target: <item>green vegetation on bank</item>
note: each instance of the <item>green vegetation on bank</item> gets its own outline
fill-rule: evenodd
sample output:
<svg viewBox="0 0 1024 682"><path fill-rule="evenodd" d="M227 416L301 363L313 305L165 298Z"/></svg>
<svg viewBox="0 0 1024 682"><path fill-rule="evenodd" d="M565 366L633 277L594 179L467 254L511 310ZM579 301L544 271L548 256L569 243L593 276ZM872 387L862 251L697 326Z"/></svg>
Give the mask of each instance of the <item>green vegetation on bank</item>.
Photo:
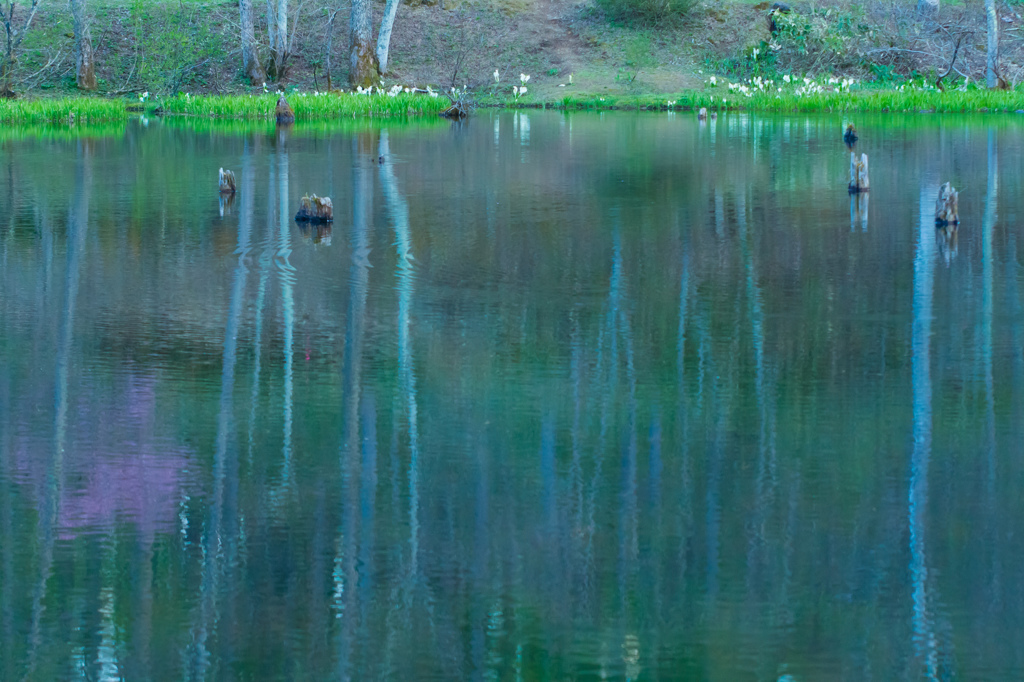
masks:
<svg viewBox="0 0 1024 682"><path fill-rule="evenodd" d="M18 100L0 100L0 123L15 124L28 124L86 122L93 123L125 120L132 110L152 113L212 118L273 119L278 95L273 93L259 95L193 96L186 94L170 98L157 103L118 99L78 98ZM411 92L389 92L378 89L372 94L344 93L292 93L287 97L298 121L323 120L342 118L400 118L438 114L449 106L449 100L436 94L419 94Z"/></svg>
<svg viewBox="0 0 1024 682"><path fill-rule="evenodd" d="M1015 112L1024 108L1024 94L1020 90L1010 91L976 89L945 91L934 89L906 89L902 90L865 88L861 90L840 90L800 93L790 90L777 91L755 90L747 94L717 92L713 90L697 91L660 96L618 96L568 95L554 106L567 109L633 109L682 110L705 108L712 110L741 110L775 112L932 112L936 113ZM518 106L532 106L521 102Z"/></svg>
<svg viewBox="0 0 1024 682"><path fill-rule="evenodd" d="M129 113L124 100L94 98L90 97L66 97L58 99L0 100L0 123L9 124L34 124L78 122L91 124L123 120L127 118Z"/></svg>
<svg viewBox="0 0 1024 682"><path fill-rule="evenodd" d="M706 88L669 95L603 95L571 94L554 101L531 101L523 99L487 97L481 105L514 108L547 108L577 110L686 110L695 109L809 113L814 112L1016 112L1024 109L1024 94L1019 90L989 90L972 86L943 91L924 83L912 81L886 88L855 84L852 80L795 78L775 81L758 77L733 83L711 77ZM126 120L132 111L209 119L273 120L277 93L254 95L177 96L158 102L116 99L72 98L0 101L0 123L24 125L86 123L92 125ZM373 94L345 93L290 93L287 98L299 122L344 119L404 119L437 115L450 105L446 97L395 89L375 89Z"/></svg>
<svg viewBox="0 0 1024 682"><path fill-rule="evenodd" d="M393 90L389 92L376 88L372 94L352 93L293 93L288 95L287 99L295 114L296 120L319 120L337 118L402 118L412 116L437 115L451 104L447 98L434 95ZM278 94L194 96L186 94L164 100L161 105L162 113L209 117L254 119L273 118Z"/></svg>

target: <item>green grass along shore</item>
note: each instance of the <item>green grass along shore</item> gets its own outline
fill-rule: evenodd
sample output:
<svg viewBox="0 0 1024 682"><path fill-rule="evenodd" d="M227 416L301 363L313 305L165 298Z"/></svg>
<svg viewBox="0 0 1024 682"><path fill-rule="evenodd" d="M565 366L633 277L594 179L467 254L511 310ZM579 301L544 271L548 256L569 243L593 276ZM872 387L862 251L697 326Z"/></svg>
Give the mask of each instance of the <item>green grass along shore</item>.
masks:
<svg viewBox="0 0 1024 682"><path fill-rule="evenodd" d="M480 99L480 106L515 108L542 108L574 110L689 110L704 107L716 111L737 110L772 112L933 112L937 113L1008 112L1024 113L1024 92L974 89L942 91L931 87L911 84L896 88L877 88L873 87L811 90L789 87L776 87L773 81L762 81L760 86L733 85L743 90L734 90L727 86L660 96L629 96L568 95L556 100L536 101L491 96ZM135 100L76 97L53 99L0 100L0 124L37 124L99 123L123 120L134 114L166 115L251 120L273 119L277 94L261 93L257 95L181 95L161 100ZM298 122L344 118L372 118L389 119L436 115L449 106L448 98L404 91L393 95L381 90L370 95L351 93L290 93L288 99Z"/></svg>

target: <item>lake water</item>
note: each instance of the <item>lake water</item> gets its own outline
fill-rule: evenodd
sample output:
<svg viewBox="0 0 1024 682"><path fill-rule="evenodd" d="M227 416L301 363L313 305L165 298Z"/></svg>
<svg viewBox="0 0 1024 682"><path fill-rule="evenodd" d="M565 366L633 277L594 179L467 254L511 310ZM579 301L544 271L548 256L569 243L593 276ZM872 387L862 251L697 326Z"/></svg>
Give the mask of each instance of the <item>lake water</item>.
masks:
<svg viewBox="0 0 1024 682"><path fill-rule="evenodd" d="M859 150L871 158L870 202L850 198L842 116L726 115L701 125L692 113L484 112L461 124L431 121L382 127L351 122L278 131L264 125L143 121L78 132L6 129L0 138L0 680L281 679L1014 680L1024 678L1024 530L1024 314L1019 229L1024 219L1024 117L858 116ZM333 198L336 220L330 229L301 227L291 219L306 191ZM961 189L959 232L936 231L932 208L941 181ZM221 165L238 175L238 198L223 207L216 189Z"/></svg>

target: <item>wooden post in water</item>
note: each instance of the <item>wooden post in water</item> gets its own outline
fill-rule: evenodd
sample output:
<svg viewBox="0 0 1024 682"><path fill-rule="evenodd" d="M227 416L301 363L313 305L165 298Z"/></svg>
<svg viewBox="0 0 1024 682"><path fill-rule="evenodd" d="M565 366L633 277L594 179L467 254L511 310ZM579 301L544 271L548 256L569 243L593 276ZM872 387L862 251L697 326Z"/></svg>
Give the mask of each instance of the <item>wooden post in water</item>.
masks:
<svg viewBox="0 0 1024 682"><path fill-rule="evenodd" d="M225 171L222 167L219 171L219 191L223 194L234 194L236 191L236 182L234 173L229 170Z"/></svg>
<svg viewBox="0 0 1024 682"><path fill-rule="evenodd" d="M315 195L306 195L301 199L300 208L294 219L298 222L324 223L333 222L333 206L330 197L319 197Z"/></svg>
<svg viewBox="0 0 1024 682"><path fill-rule="evenodd" d="M958 193L952 186L950 182L946 182L940 189L936 203L935 220L937 226L958 225Z"/></svg>
<svg viewBox="0 0 1024 682"><path fill-rule="evenodd" d="M851 151L849 192L854 193L865 192L869 191L868 162L868 155L862 154L860 160L858 160L855 153Z"/></svg>
<svg viewBox="0 0 1024 682"><path fill-rule="evenodd" d="M220 167L219 174L219 205L220 217L223 218L226 212L229 213L234 202L236 191L236 180L233 172Z"/></svg>

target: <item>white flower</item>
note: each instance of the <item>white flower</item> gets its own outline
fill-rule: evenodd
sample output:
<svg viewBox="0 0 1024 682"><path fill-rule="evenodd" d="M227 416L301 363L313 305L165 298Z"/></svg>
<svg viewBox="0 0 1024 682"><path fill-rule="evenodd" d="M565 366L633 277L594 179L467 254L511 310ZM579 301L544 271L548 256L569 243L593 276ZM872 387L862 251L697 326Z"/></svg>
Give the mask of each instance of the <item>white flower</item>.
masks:
<svg viewBox="0 0 1024 682"><path fill-rule="evenodd" d="M791 78L789 74L785 74L783 77L784 82L788 84L789 83L791 82Z"/></svg>
<svg viewBox="0 0 1024 682"><path fill-rule="evenodd" d="M500 81L500 77L499 70L495 68L494 73L494 78L496 84Z"/></svg>
<svg viewBox="0 0 1024 682"><path fill-rule="evenodd" d="M573 73L571 73L569 77L569 85L572 85L573 83Z"/></svg>
<svg viewBox="0 0 1024 682"><path fill-rule="evenodd" d="M521 73L520 76L521 83L525 84L525 83L529 81L530 77L531 76Z"/></svg>
<svg viewBox="0 0 1024 682"><path fill-rule="evenodd" d="M524 86L520 88L520 95L526 94L527 90L528 89Z"/></svg>
<svg viewBox="0 0 1024 682"><path fill-rule="evenodd" d="M709 80L711 85L714 86L712 87L717 86L717 81L716 76L712 75Z"/></svg>

